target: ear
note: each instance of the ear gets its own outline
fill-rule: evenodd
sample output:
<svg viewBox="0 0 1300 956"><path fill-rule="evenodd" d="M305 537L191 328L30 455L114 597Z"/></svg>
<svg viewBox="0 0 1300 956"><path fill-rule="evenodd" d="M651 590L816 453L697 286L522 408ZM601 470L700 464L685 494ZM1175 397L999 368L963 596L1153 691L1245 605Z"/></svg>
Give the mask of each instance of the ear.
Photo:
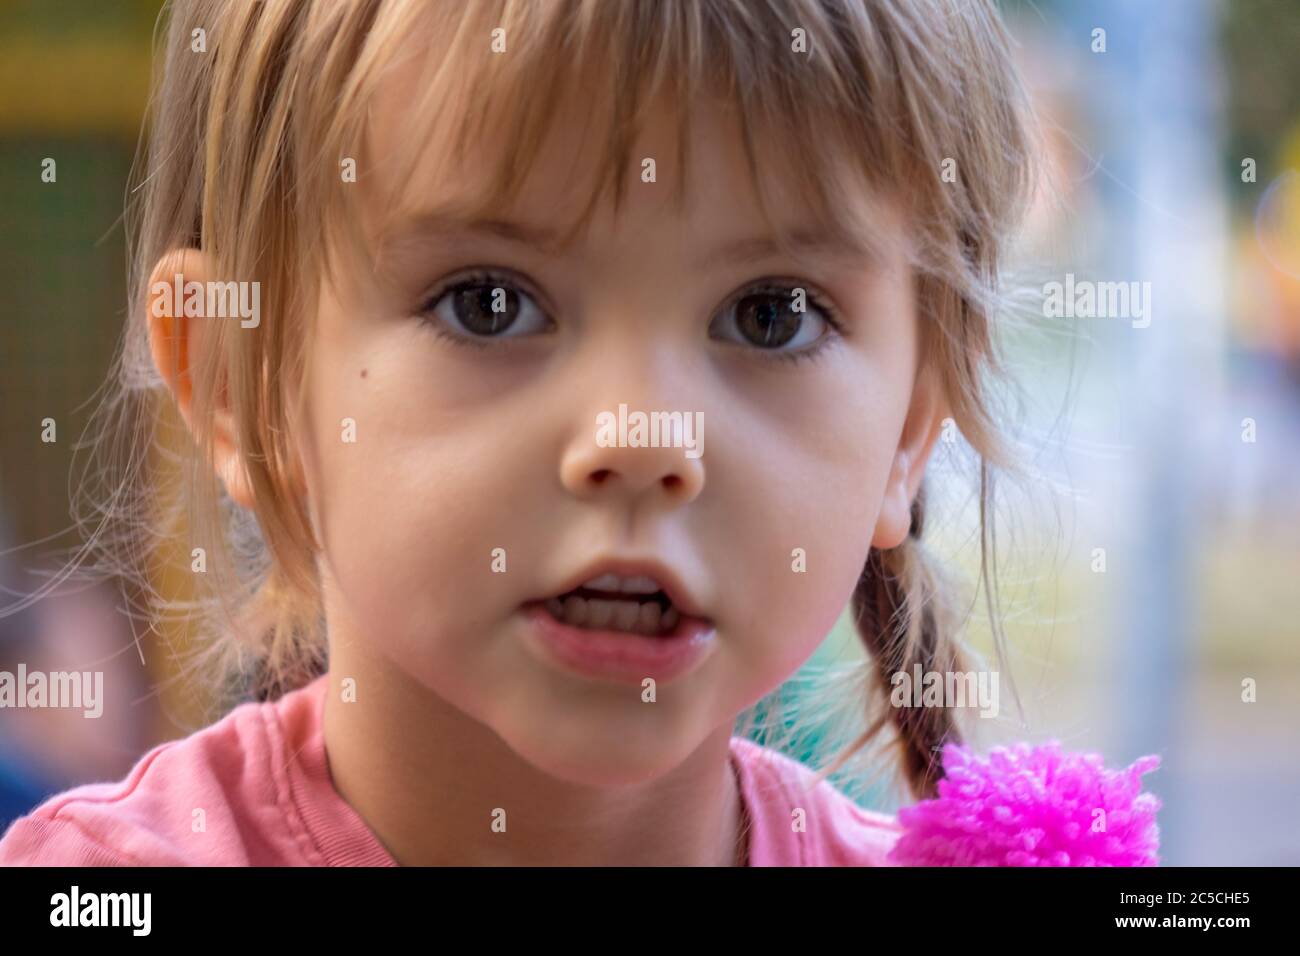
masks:
<svg viewBox="0 0 1300 956"><path fill-rule="evenodd" d="M872 542L873 547L886 550L899 546L907 538L911 521L911 506L919 490L927 464L949 412L943 390L931 366L927 363L918 374L913 390L912 398L888 479Z"/></svg>
<svg viewBox="0 0 1300 956"><path fill-rule="evenodd" d="M178 281L182 291L189 282L206 283L211 277L209 259L203 252L193 249L172 249L160 259L150 276L148 298L145 305L151 352L155 365L177 403L178 408L192 435L199 437L196 430L192 372L205 349L213 347L208 318L184 316L183 297L174 295ZM217 388L212 420L213 464L232 499L251 511L254 499L242 457L237 446L234 424L225 387Z"/></svg>

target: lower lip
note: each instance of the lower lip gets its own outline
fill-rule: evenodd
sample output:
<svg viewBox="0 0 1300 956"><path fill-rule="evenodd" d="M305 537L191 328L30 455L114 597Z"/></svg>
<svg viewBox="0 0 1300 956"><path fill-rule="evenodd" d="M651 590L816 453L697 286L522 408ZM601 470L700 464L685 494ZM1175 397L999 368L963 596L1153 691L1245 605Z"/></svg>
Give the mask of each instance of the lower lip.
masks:
<svg viewBox="0 0 1300 956"><path fill-rule="evenodd" d="M568 625L554 618L541 603L529 603L522 608L529 637L542 648L549 658L568 669L584 676L636 685L648 677L663 683L687 673L701 662L712 650L716 643L716 627L706 620L682 615L674 631L662 636L652 636L620 631L587 629Z"/></svg>

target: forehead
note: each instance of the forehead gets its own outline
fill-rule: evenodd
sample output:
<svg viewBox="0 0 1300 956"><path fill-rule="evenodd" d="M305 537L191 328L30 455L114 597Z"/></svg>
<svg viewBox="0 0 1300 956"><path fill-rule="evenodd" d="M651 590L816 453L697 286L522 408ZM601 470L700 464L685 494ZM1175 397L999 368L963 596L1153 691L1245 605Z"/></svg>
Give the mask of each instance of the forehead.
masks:
<svg viewBox="0 0 1300 956"><path fill-rule="evenodd" d="M402 218L457 198L462 206L500 214L500 218L567 223L586 208L605 171L612 131L581 97L571 92L544 104L548 114L543 133L525 149L508 127L480 128L467 113L470 92L457 82L428 114L421 115L419 62L411 59L389 73L376 91L367 144L375 160L374 195L393 216ZM689 190L689 178L725 187L725 195L715 195L714 204L743 212L757 201L745 177L735 177L745 163L738 130L717 105L704 104L686 135L690 142L691 162L680 165L675 127L679 118L667 97L645 107L634 142L628 143L630 161L620 173L629 203L649 206L649 213L668 212L665 204L678 187ZM511 161L521 166L519 194L502 203L498 173ZM542 107L520 103L518 109Z"/></svg>
<svg viewBox="0 0 1300 956"><path fill-rule="evenodd" d="M374 249L401 242L407 234L468 222L509 230L519 223L534 227L533 244L559 252L575 239L593 247L617 225L634 232L675 220L688 232L764 237L804 249L815 236L824 246L869 259L881 258L896 210L822 144L790 144L745 121L734 104L710 91L684 102L667 89L651 91L630 116L602 107L610 78L589 64L583 73L563 74L559 85L526 102L503 103L484 96L483 84L491 84L490 70L468 68L435 74L440 52L423 44L408 43L394 58L376 88L368 118L365 147L372 173L362 183L365 226ZM545 118L531 134L505 121L521 111ZM515 166L520 188L503 192L502 175ZM493 103L488 111L474 109L484 102Z"/></svg>

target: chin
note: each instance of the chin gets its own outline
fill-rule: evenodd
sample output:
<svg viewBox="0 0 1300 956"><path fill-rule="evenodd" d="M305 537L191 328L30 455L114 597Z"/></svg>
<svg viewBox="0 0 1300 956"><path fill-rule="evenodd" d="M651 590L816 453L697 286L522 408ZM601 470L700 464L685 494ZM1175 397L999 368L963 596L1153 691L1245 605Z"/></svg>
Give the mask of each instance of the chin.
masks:
<svg viewBox="0 0 1300 956"><path fill-rule="evenodd" d="M699 743L664 733L662 727L642 722L638 728L628 728L627 722L614 719L593 723L586 719L554 722L532 720L516 734L498 733L516 754L540 771L552 777L575 785L608 788L642 784L666 774L686 759ZM538 730L548 730L540 736Z"/></svg>

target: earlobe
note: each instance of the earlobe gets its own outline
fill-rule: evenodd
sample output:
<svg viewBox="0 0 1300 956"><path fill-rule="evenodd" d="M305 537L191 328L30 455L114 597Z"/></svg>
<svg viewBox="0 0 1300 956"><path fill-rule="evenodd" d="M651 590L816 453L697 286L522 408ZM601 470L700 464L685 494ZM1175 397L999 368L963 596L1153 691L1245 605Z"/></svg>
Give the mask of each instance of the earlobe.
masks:
<svg viewBox="0 0 1300 956"><path fill-rule="evenodd" d="M919 378L913 392L913 399L888 478L872 543L873 547L885 550L900 546L906 539L910 529L912 504L919 492L929 458L942 431L947 409L941 389L932 374L925 370Z"/></svg>
<svg viewBox="0 0 1300 956"><path fill-rule="evenodd" d="M203 318L186 317L176 290L191 282L205 283L210 277L207 257L202 251L193 249L172 249L162 256L151 273L145 309L150 349L155 366L175 401L181 415L197 444L203 447L205 422L210 423L213 466L233 500L243 507L251 509L253 502L250 484L239 452L231 411L225 400L225 389L218 387L214 396L195 395L193 371L212 346ZM202 410L210 410L210 415L203 415Z"/></svg>
<svg viewBox="0 0 1300 956"><path fill-rule="evenodd" d="M250 480L244 465L242 457L237 454L222 454L221 475L223 482L231 498L242 507L248 510L253 510L254 504L254 498Z"/></svg>
<svg viewBox="0 0 1300 956"><path fill-rule="evenodd" d="M872 543L873 548L888 550L899 546L906 538L910 521L911 496L908 490L910 483L911 465L907 451L901 448L896 454L886 486Z"/></svg>

